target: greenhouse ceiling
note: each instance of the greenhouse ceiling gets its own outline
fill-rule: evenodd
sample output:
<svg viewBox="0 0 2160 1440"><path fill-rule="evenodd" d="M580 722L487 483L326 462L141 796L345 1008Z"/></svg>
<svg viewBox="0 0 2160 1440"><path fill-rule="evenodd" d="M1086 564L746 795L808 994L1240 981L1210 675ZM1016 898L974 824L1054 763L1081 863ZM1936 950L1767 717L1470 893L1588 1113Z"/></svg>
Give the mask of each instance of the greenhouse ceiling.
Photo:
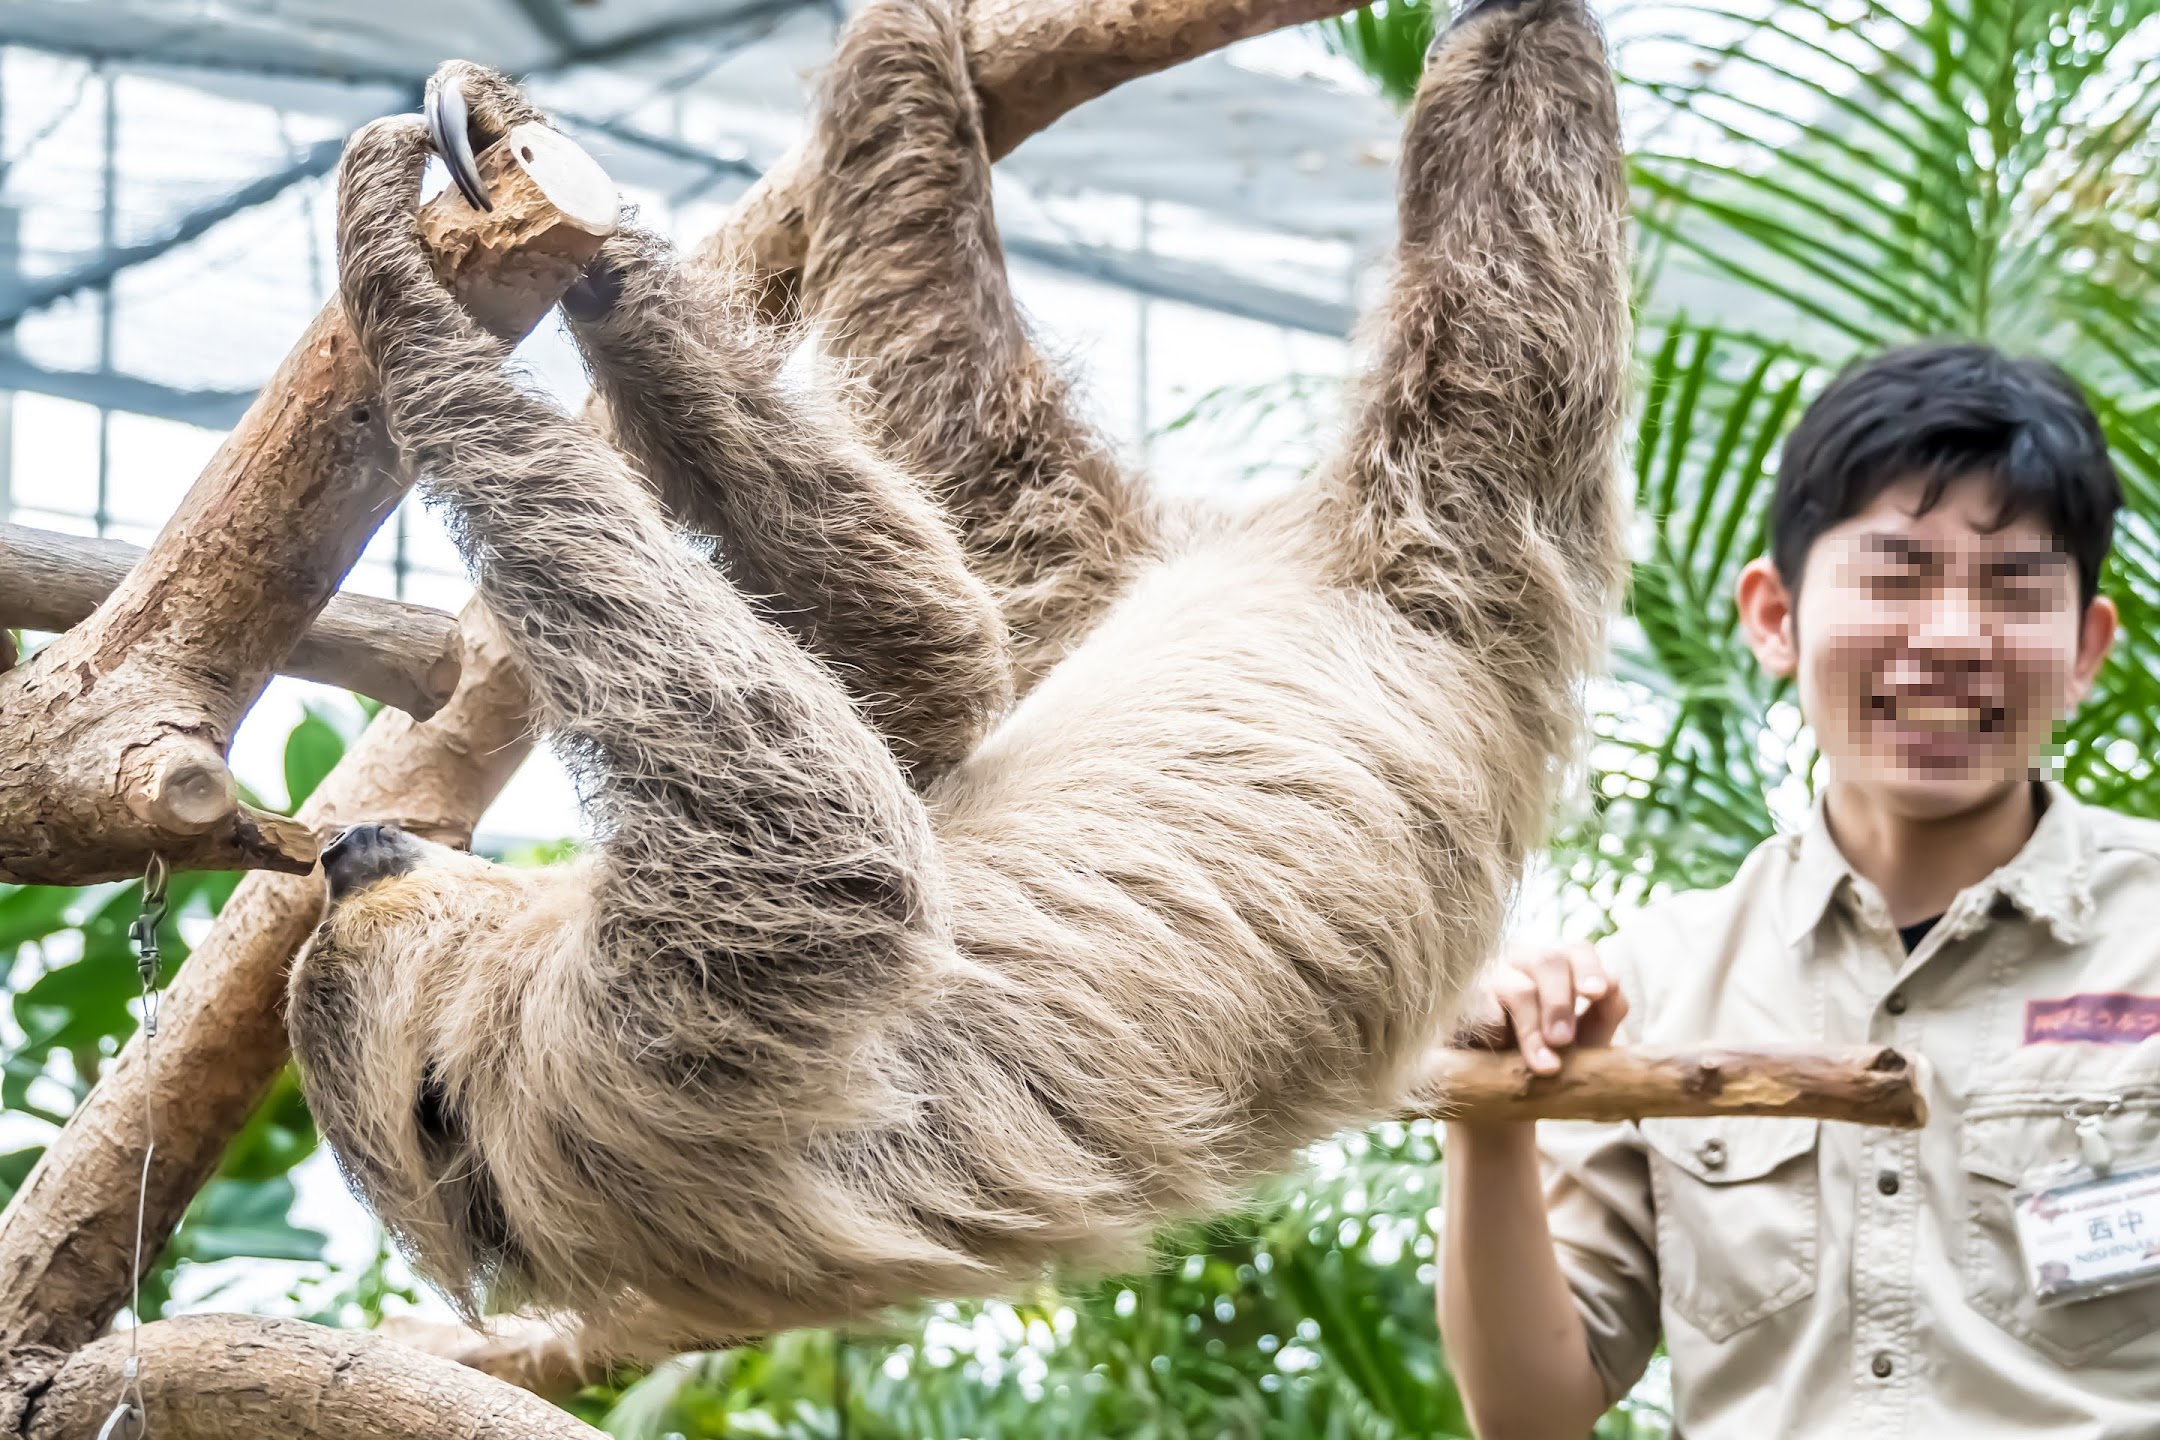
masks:
<svg viewBox="0 0 2160 1440"><path fill-rule="evenodd" d="M325 294L330 198L326 184L347 133L371 116L414 107L427 74L444 57L472 57L523 76L534 94L636 199L680 234L700 233L792 141L840 16L837 6L793 0L319 0L9 0L0 10L0 389L30 390L217 427L231 424ZM1391 170L1397 115L1307 34L1266 37L1125 87L1067 117L1001 165L1000 211L1015 258L1145 294L1326 335L1349 329L1356 280L1393 234Z"/></svg>

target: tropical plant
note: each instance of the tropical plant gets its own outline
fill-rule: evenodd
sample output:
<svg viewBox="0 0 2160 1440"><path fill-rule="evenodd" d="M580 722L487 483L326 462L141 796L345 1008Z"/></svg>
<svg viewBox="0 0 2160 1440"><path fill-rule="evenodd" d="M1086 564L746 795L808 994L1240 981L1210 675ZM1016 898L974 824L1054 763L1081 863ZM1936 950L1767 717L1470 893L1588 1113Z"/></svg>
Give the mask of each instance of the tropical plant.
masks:
<svg viewBox="0 0 2160 1440"><path fill-rule="evenodd" d="M1597 813L1562 845L1569 878L1607 914L1656 889L1716 883L1775 825L1775 796L1808 797L1814 762L1784 691L1761 676L1738 641L1731 597L1736 568L1762 549L1762 519L1778 441L1805 401L1841 364L1905 340L1966 336L2057 359L2088 389L2124 479L2127 504L2103 586L2124 612L2124 633L2092 696L2060 736L2060 777L2085 798L2139 814L2160 813L2152 779L2160 582L2160 176L2153 120L2160 112L2160 33L2154 0L2064 4L2017 0L1859 0L1822 6L1640 5L1626 12L1620 63L1655 54L1661 73L1627 78L1650 136L1635 155L1645 389L1635 471L1643 538L1594 787Z"/></svg>

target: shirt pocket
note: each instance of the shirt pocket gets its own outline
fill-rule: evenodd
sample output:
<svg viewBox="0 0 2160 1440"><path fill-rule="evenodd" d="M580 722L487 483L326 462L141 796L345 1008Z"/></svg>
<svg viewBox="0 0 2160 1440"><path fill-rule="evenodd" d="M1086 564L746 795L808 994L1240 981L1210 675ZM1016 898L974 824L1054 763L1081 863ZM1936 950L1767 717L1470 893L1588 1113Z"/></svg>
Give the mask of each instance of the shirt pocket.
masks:
<svg viewBox="0 0 2160 1440"><path fill-rule="evenodd" d="M1782 1117L1646 1119L1638 1124L1649 1148L1661 1292L1665 1304L1714 1343L1813 1293L1817 1283L1820 1181L1817 1159L1818 1121Z"/></svg>
<svg viewBox="0 0 2160 1440"><path fill-rule="evenodd" d="M2033 1096L1994 1102L1976 1096L1961 1124L1960 1154L1965 1190L1960 1272L1968 1304L1999 1327L2060 1364L2072 1367L2093 1361L2160 1326L2160 1283L2042 1309L2030 1292L2010 1200L2015 1191L2051 1171L2059 1175L2081 1159L2074 1114L2096 1113L2114 1156L2115 1173L2160 1164L2160 1099L2149 1093Z"/></svg>

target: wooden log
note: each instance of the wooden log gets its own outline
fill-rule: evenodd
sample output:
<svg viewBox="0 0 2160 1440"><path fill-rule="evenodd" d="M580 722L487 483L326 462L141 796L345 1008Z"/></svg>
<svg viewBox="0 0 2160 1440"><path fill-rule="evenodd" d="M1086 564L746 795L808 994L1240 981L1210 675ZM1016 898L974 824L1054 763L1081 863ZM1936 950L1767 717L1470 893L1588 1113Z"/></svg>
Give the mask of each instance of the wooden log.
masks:
<svg viewBox="0 0 2160 1440"><path fill-rule="evenodd" d="M153 1323L136 1335L147 1426L143 1432L123 1425L119 1435L147 1434L161 1440L441 1440L604 1440L600 1432L533 1395L473 1370L366 1332L335 1330L295 1320L206 1314ZM64 1360L26 1418L26 1440L96 1440L121 1391L131 1337L121 1333L107 1336Z"/></svg>
<svg viewBox="0 0 2160 1440"><path fill-rule="evenodd" d="M101 1330L126 1302L132 1237L136 1123L147 1089L160 1117L144 1232L146 1252L161 1250L177 1220L288 1057L281 1001L287 965L317 921L323 897L319 880L258 873L245 879L203 945L197 947L165 1002L155 1085L144 1076L139 1036L119 1057L0 1219L0 1355L14 1347L35 1348L54 1361ZM522 687L496 645L475 654L475 614L466 611L466 672L450 705L423 725L386 713L324 783L302 815L319 823L365 818L418 820L420 810L472 824L524 752L527 722ZM1149 66L1159 69L1235 38L1353 8L1353 0L1318 0L1260 10L1242 0L1182 0L1151 8L1172 43L1150 52ZM1045 16L1011 15L1013 41L1039 48L1060 32L1102 37L1106 0L1046 0ZM797 238L762 241L754 222L736 221L723 232L756 253L802 256ZM8 1386L0 1377L0 1435L8 1432ZM999 48L999 35L978 29L977 52ZM1100 64L1104 57L1080 54L1075 64ZM730 243L716 236L708 252ZM435 838L455 834L443 823Z"/></svg>
<svg viewBox="0 0 2160 1440"><path fill-rule="evenodd" d="M406 486L374 397L374 380L337 303L329 305L290 354L137 565L91 616L0 679L0 881L79 885L140 875L154 852L179 869L271 868L301 874L313 864L318 844L308 828L240 806L223 758L239 721L315 618ZM506 337L523 333L557 300L615 224L614 187L582 151L541 126L519 126L479 157L495 206L482 215L449 190L422 209L419 225L444 278L476 315Z"/></svg>
<svg viewBox="0 0 2160 1440"><path fill-rule="evenodd" d="M366 596L336 594L277 668L278 673L355 691L424 719L438 711L455 688L461 662L457 617L429 607ZM122 541L81 537L0 522L0 627L63 632L87 619L121 583L146 552Z"/></svg>
<svg viewBox="0 0 2160 1440"><path fill-rule="evenodd" d="M37 1350L50 1361L94 1338L123 1306L129 1294L145 1104L157 1137L144 1209L145 1254L155 1256L277 1074L288 1053L282 1003L289 961L310 936L324 905L320 871L300 876L263 872L246 876L162 999L159 1033L147 1055L140 1035L124 1047L0 1216L0 1354ZM465 845L479 816L528 751L526 696L518 668L477 602L463 615L466 666L458 691L440 713L423 723L393 710L382 712L301 809L300 820L323 829L367 818L392 821L447 844ZM0 1378L0 1435L8 1434L6 1381Z"/></svg>
<svg viewBox="0 0 2160 1440"><path fill-rule="evenodd" d="M1166 69L1246 38L1350 11L1360 0L1160 0L1145 5L1126 0L1074 0L1061 4L1032 0L972 0L965 10L965 41L970 69L983 105L986 141L992 158L997 160L1077 106L1129 80ZM806 139L769 167L696 253L706 263L746 267L764 281L763 303L775 316L787 313L808 245L805 202L824 164Z"/></svg>
<svg viewBox="0 0 2160 1440"><path fill-rule="evenodd" d="M1624 1121L1655 1117L1794 1116L1910 1130L1925 1125L1927 1109L1915 1063L1895 1049L1864 1046L1827 1051L1792 1048L1623 1048L1571 1050L1565 1054L1558 1074L1537 1076L1516 1052L1451 1049L1437 1053L1417 1087L1405 1115L1477 1124L1542 1120Z"/></svg>

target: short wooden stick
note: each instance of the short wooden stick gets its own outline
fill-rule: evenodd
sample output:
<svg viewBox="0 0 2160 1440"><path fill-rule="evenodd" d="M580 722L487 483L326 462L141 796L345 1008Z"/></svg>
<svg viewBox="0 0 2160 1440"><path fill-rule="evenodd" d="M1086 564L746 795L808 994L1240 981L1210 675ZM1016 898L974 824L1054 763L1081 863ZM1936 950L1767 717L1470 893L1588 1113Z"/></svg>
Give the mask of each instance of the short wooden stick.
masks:
<svg viewBox="0 0 2160 1440"><path fill-rule="evenodd" d="M1453 1049L1436 1052L1405 1113L1405 1118L1426 1117L1476 1124L1539 1120L1627 1121L1653 1117L1792 1116L1902 1129L1920 1128L1928 1114L1916 1063L1899 1050L1862 1046L1827 1050L1790 1048L1632 1047L1568 1052L1557 1075L1537 1076L1516 1053Z"/></svg>

